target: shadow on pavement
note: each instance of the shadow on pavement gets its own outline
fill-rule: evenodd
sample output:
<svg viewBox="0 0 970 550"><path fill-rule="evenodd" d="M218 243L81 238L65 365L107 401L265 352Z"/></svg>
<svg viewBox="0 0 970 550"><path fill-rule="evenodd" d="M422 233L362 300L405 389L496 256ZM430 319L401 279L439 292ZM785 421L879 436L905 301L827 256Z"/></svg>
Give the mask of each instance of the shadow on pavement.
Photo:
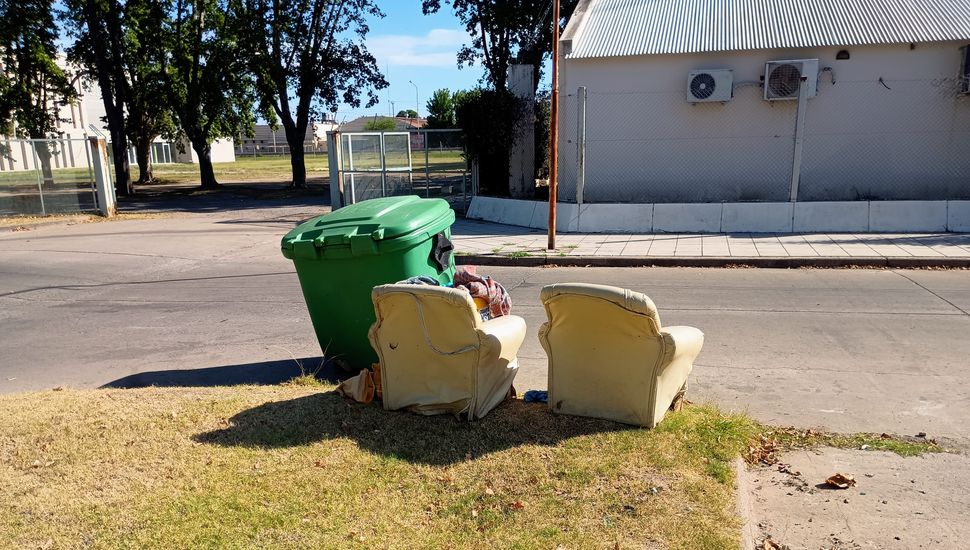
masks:
<svg viewBox="0 0 970 550"><path fill-rule="evenodd" d="M201 190L198 185L147 185L136 186L135 193L127 197L119 197L119 212L177 212L206 213L296 206L321 207L330 206L330 196L329 185L311 184L305 189L294 189L285 184L273 183L247 182L242 184L221 184L219 188L212 190Z"/></svg>
<svg viewBox="0 0 970 550"><path fill-rule="evenodd" d="M348 400L329 390L290 400L267 403L244 411L231 418L229 427L199 434L192 438L201 443L225 446L276 448L306 445L325 440L350 438L361 448L378 455L429 465L444 465L453 464L524 445L553 446L564 440L584 435L637 429L608 421L552 414L544 404L527 404L520 400L507 400L481 420L470 422L449 416L422 416L405 412L385 412L378 403L363 405Z"/></svg>
<svg viewBox="0 0 970 550"><path fill-rule="evenodd" d="M316 377L325 382L336 383L350 375L340 371L331 363L321 366L322 357L309 357L296 360L289 359L237 365L195 369L152 371L133 374L105 384L101 388L123 388L127 389L149 387L202 387L244 385L269 385L283 383L302 374L299 363L303 365L307 372L316 372Z"/></svg>

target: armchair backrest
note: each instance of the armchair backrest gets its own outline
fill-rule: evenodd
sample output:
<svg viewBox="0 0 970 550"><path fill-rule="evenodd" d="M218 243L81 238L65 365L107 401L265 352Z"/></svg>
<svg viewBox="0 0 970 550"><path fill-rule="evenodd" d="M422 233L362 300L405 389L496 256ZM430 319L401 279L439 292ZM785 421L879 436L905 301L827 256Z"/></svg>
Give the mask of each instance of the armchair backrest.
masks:
<svg viewBox="0 0 970 550"><path fill-rule="evenodd" d="M543 288L540 295L541 301L549 313L549 308L571 307L580 308L585 307L579 304L586 304L592 307L598 303L609 311L609 307L604 302L609 303L635 316L644 317L650 333L659 336L661 328L660 318L655 305L651 299L644 294L626 289L603 285L580 283L552 284ZM567 297L565 302L557 304L559 297ZM613 314L623 313L615 310Z"/></svg>
<svg viewBox="0 0 970 550"><path fill-rule="evenodd" d="M476 329L482 324L481 315L476 311L474 302L467 292L451 288L427 285L391 284L374 287L372 296L378 321L385 329L400 325L406 328L414 328L431 348L443 354L450 354L463 347L477 341Z"/></svg>
<svg viewBox="0 0 970 550"><path fill-rule="evenodd" d="M369 333L371 343L380 358L385 408L396 409L416 402L441 403L453 403L456 410L463 410L471 398L481 342L479 329L482 321L469 294L463 291L444 287L417 285L382 285L374 288L372 292L376 321ZM397 403L398 397L410 401Z"/></svg>
<svg viewBox="0 0 970 550"><path fill-rule="evenodd" d="M539 339L549 358L549 405L554 411L604 418L611 418L624 422L643 425L655 381L651 375L664 358L664 344L659 317L652 301L643 294L623 289L599 285L579 284L558 284L545 287L540 294L549 319L540 330ZM616 416L619 409L624 416Z"/></svg>

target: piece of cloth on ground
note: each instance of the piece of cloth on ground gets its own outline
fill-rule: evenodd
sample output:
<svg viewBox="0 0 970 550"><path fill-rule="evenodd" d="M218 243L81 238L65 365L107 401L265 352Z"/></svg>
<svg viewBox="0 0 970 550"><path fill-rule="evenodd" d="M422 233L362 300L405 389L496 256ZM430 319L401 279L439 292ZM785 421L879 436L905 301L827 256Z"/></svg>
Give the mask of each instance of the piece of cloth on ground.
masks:
<svg viewBox="0 0 970 550"><path fill-rule="evenodd" d="M456 269L453 286L467 290L479 306L482 317L486 320L510 314L512 306L510 296L504 287L489 276L478 276L474 266L460 266Z"/></svg>
<svg viewBox="0 0 970 550"><path fill-rule="evenodd" d="M548 392L541 390L528 390L523 396L523 401L529 403L548 403Z"/></svg>
<svg viewBox="0 0 970 550"><path fill-rule="evenodd" d="M336 388L337 393L361 403L369 403L373 401L375 393L375 384L373 374L370 370L362 370L359 374L343 381Z"/></svg>

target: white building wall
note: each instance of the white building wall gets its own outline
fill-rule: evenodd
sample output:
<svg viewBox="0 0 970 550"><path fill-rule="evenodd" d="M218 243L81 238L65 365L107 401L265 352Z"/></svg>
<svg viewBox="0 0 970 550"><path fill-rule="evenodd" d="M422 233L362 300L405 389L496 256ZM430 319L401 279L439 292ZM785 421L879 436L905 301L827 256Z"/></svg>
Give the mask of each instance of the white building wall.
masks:
<svg viewBox="0 0 970 550"><path fill-rule="evenodd" d="M230 163L235 161L235 152L232 138L220 138L212 142L210 156L213 163ZM182 139L182 151L177 147L173 147L173 160L178 163L195 164L199 162L198 155L187 140Z"/></svg>
<svg viewBox="0 0 970 550"><path fill-rule="evenodd" d="M842 47L566 60L561 65L560 199L575 201L577 117L576 90L580 85L588 89L585 201L595 202L670 202L785 201L789 200L796 110L796 101L768 102L762 99L761 79L767 60L819 58L819 66L833 69L820 75L817 96L808 101L799 200L970 199L970 97L958 93L956 81L963 43L934 44L848 47L850 60L835 60ZM687 103L687 75L692 69L733 69L736 95L731 102L699 104Z"/></svg>

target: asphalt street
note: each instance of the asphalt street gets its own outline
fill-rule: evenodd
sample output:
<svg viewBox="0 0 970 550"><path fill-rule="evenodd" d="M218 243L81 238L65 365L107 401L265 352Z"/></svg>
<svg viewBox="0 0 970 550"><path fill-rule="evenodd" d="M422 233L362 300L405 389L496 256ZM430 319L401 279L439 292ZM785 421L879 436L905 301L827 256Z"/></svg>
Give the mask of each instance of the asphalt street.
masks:
<svg viewBox="0 0 970 550"><path fill-rule="evenodd" d="M178 214L162 218L43 227L28 231L0 233L0 392L18 392L63 386L80 387L270 382L298 371L297 361L310 371L318 366L321 350L314 336L293 267L279 252L279 238L296 223L324 211L320 205L294 204ZM526 318L530 332L520 353L521 371L515 385L521 390L545 388L546 362L535 334L545 317L538 298L542 285L576 280L621 286L647 293L658 305L664 325L690 324L706 332L706 342L691 380L690 399L748 412L766 422L853 431L925 433L967 441L970 436L970 288L968 271L790 270L659 268L536 268L482 267L512 291L514 313Z"/></svg>

